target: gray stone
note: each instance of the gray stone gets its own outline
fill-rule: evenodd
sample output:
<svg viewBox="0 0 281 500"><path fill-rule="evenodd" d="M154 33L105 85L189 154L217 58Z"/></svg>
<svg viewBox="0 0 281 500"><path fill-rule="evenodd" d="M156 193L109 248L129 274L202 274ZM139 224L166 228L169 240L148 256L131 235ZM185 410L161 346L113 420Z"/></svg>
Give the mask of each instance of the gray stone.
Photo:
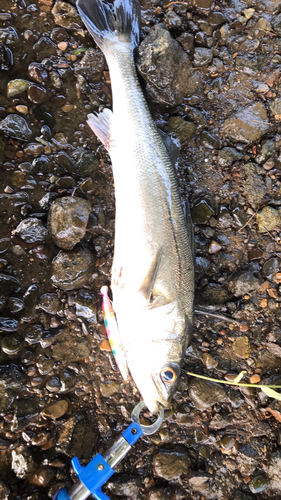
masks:
<svg viewBox="0 0 281 500"><path fill-rule="evenodd" d="M142 480L140 476L133 475L129 476L123 474L114 476L113 480L110 480L107 484L107 488L111 493L113 495L127 499L131 499L135 500L138 496L139 493L142 486Z"/></svg>
<svg viewBox="0 0 281 500"><path fill-rule="evenodd" d="M263 266L262 271L263 275L267 278L270 279L279 271L280 265L279 260L278 258L274 258L272 257L267 260Z"/></svg>
<svg viewBox="0 0 281 500"><path fill-rule="evenodd" d="M213 54L212 49L210 49L203 47L196 47L194 51L194 66L199 67L212 64L211 63L213 58Z"/></svg>
<svg viewBox="0 0 281 500"><path fill-rule="evenodd" d="M60 1L62 0L57 0L54 5L52 9L52 13L56 24L64 28L72 30L78 30L84 28L84 26L78 13L74 6L70 5L68 2Z"/></svg>
<svg viewBox="0 0 281 500"><path fill-rule="evenodd" d="M85 53L80 61L74 65L74 72L76 76L81 75L88 81L91 83L97 83L102 79L103 71L107 68L107 64L105 58L103 54L99 48L93 49L95 48L89 48Z"/></svg>
<svg viewBox="0 0 281 500"><path fill-rule="evenodd" d="M218 165L222 167L227 167L232 165L232 163L242 158L243 155L238 151L234 148L230 147L226 147L218 151L217 160Z"/></svg>
<svg viewBox="0 0 281 500"><path fill-rule="evenodd" d="M74 197L65 197L55 200L51 205L48 217L48 222L50 234L53 240L58 247L67 250L72 250L77 243L81 241L85 234L89 216L91 211L91 207L90 203L82 198Z"/></svg>
<svg viewBox="0 0 281 500"><path fill-rule="evenodd" d="M265 106L261 102L256 102L252 104L234 114L224 122L221 130L222 134L232 139L232 140L250 144L258 140L271 129Z"/></svg>
<svg viewBox="0 0 281 500"><path fill-rule="evenodd" d="M271 25L273 29L278 36L281 36L281 15L280 13L277 15L273 16L271 23Z"/></svg>
<svg viewBox="0 0 281 500"><path fill-rule="evenodd" d="M40 297L39 304L38 304L41 309L50 314L55 315L61 308L61 302L59 298L56 293L46 293Z"/></svg>
<svg viewBox="0 0 281 500"><path fill-rule="evenodd" d="M243 189L247 200L252 207L256 209L261 203L264 197L267 192L267 188L264 180L262 176L258 172L260 168L253 163L249 163L244 166L245 177L245 181L243 184Z"/></svg>
<svg viewBox="0 0 281 500"><path fill-rule="evenodd" d="M203 411L219 402L227 400L227 394L224 388L217 384L210 381L199 379L192 379L189 385L189 396L196 408Z"/></svg>
<svg viewBox="0 0 281 500"><path fill-rule="evenodd" d="M16 229L16 235L20 237L24 242L29 243L44 243L48 236L48 230L44 226L41 220L36 218L27 218L18 225Z"/></svg>
<svg viewBox="0 0 281 500"><path fill-rule="evenodd" d="M252 270L248 269L248 270L238 272L229 280L227 284L229 289L235 297L239 297L252 292L257 289L260 285L260 280L253 274Z"/></svg>
<svg viewBox="0 0 281 500"><path fill-rule="evenodd" d="M193 122L188 122L179 117L171 117L169 120L169 129L171 133L176 135L179 139L182 146L185 145L195 136L196 132L196 126Z"/></svg>
<svg viewBox="0 0 281 500"><path fill-rule="evenodd" d="M271 102L270 107L271 111L274 116L279 115L277 116L281 116L281 98L279 97L277 97Z"/></svg>
<svg viewBox="0 0 281 500"><path fill-rule="evenodd" d="M23 141L27 141L32 137L32 132L29 128L26 120L21 116L14 114L10 114L0 122L0 133L9 138L16 139Z"/></svg>
<svg viewBox="0 0 281 500"><path fill-rule="evenodd" d="M139 56L137 62L138 69L147 84L146 89L150 97L156 102L165 104L174 105L181 104L184 95L186 91L186 86L190 71L191 64L187 56L179 44L172 38L170 34L162 24L156 24L150 31L148 36L144 39L139 48Z"/></svg>
<svg viewBox="0 0 281 500"><path fill-rule="evenodd" d="M64 290L74 290L82 287L89 279L94 267L94 257L90 251L81 247L67 252L61 250L52 262L52 274L51 279L54 285L55 286Z"/></svg>

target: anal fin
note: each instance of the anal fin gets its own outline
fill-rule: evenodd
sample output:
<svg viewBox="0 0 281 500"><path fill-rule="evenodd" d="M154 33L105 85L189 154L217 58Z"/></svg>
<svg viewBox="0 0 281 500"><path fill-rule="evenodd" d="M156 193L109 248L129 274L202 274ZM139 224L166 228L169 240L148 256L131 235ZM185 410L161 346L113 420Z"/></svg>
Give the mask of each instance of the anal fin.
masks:
<svg viewBox="0 0 281 500"><path fill-rule="evenodd" d="M113 114L111 110L107 108L104 108L103 111L97 114L89 114L87 118L88 118L87 122L90 127L91 128L107 150L108 152L112 144L111 137L111 129Z"/></svg>

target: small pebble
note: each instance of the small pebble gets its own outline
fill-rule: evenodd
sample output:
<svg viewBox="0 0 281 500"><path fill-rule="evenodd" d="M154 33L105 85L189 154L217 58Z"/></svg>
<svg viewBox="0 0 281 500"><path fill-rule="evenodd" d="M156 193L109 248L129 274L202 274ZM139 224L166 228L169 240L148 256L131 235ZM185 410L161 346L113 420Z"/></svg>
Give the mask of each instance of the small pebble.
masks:
<svg viewBox="0 0 281 500"><path fill-rule="evenodd" d="M64 41L62 41L58 43L57 46L59 49L64 51L66 50L68 46L68 42Z"/></svg>
<svg viewBox="0 0 281 500"><path fill-rule="evenodd" d="M17 105L15 109L20 113L24 114L28 114L28 110L29 111L27 106L23 105Z"/></svg>
<svg viewBox="0 0 281 500"><path fill-rule="evenodd" d="M218 243L216 241L212 240L209 246L208 251L211 254L215 254L219 252L222 248L222 246Z"/></svg>
<svg viewBox="0 0 281 500"><path fill-rule="evenodd" d="M74 106L70 104L65 104L61 109L66 113L70 113L68 112L72 111L73 107Z"/></svg>
<svg viewBox="0 0 281 500"><path fill-rule="evenodd" d="M100 345L100 349L103 351L111 352L109 351L111 351L111 347L108 341L109 340L104 339L101 343Z"/></svg>
<svg viewBox="0 0 281 500"><path fill-rule="evenodd" d="M67 401L65 400L60 400L56 402L46 406L42 411L42 415L45 416L50 417L54 419L57 419L63 416L68 410L69 405Z"/></svg>
<svg viewBox="0 0 281 500"><path fill-rule="evenodd" d="M250 383L253 384L258 384L260 382L261 378L258 374L255 374L251 376L250 379Z"/></svg>
<svg viewBox="0 0 281 500"><path fill-rule="evenodd" d="M44 147L42 144L36 143L30 143L24 148L24 152L27 154L33 155L34 156L38 156L44 153Z"/></svg>

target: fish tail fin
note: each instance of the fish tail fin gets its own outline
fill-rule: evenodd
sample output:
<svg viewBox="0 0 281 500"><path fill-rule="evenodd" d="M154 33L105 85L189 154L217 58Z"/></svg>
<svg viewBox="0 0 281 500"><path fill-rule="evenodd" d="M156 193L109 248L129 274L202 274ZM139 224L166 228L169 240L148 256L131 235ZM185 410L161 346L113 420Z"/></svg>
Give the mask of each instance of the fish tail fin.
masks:
<svg viewBox="0 0 281 500"><path fill-rule="evenodd" d="M112 46L118 42L130 43L132 51L139 43L140 29L140 7L139 0L115 0L114 6L110 3L106 3L102 0L77 0L77 8L82 19L85 25L91 34L97 44L105 54Z"/></svg>

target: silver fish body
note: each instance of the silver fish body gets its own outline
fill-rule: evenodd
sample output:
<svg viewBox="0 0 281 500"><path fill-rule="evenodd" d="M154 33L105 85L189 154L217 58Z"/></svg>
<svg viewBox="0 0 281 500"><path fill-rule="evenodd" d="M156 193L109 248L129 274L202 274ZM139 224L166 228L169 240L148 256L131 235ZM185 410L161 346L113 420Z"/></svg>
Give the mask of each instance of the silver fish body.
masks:
<svg viewBox="0 0 281 500"><path fill-rule="evenodd" d="M180 367L192 332L194 287L193 241L192 226L187 224L179 193L176 173L148 109L137 76L133 56L133 49L138 44L139 8L137 0L116 0L115 5L115 14L111 19L111 10L99 0L78 0L78 8L84 22L105 54L110 71L113 99L113 112L105 110L97 116L89 115L88 122L109 151L113 168L116 204L115 243L112 279L113 304L124 352L132 376L147 406L152 412L156 412L159 402L166 405L174 393L180 373ZM92 13L93 3L96 7Z"/></svg>

